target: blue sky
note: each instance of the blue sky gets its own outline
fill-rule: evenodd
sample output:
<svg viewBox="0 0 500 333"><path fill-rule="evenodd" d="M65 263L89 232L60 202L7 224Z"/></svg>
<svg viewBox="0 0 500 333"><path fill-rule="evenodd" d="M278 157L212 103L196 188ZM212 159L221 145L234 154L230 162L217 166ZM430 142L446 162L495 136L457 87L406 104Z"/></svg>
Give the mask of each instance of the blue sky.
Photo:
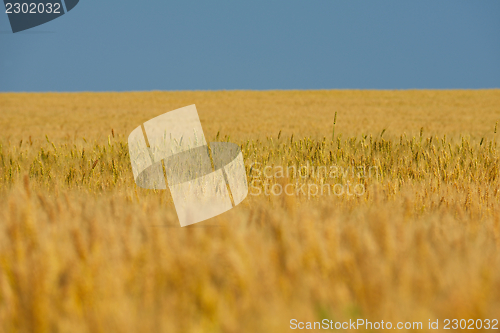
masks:
<svg viewBox="0 0 500 333"><path fill-rule="evenodd" d="M304 0L246 1L110 1L82 0L72 11L55 20L24 32L12 34L5 11L0 12L0 91L105 91L279 89L414 89L500 88L500 0L464 1L419 0L367 1Z"/></svg>

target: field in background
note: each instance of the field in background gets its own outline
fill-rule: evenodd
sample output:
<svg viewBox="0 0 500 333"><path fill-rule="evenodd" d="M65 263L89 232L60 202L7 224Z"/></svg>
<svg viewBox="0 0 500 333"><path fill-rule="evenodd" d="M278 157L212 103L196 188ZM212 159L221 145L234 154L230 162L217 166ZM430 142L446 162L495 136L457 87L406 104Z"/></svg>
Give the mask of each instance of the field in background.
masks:
<svg viewBox="0 0 500 333"><path fill-rule="evenodd" d="M398 137L404 133L415 137L423 126L426 135L444 135L457 137L461 134L472 136L474 140L483 137L492 138L494 125L500 116L500 90L412 91L268 91L166 92L116 93L80 93L0 94L0 132L3 137L26 141L31 135L33 140L44 141L46 133L52 139L82 142L83 137L105 142L112 129L125 137L139 124L156 116L183 106L196 104L206 137L212 139L219 131L238 141L250 139L263 139L267 136L277 136L280 129L285 138L294 134L296 138L307 136L320 139L324 136L331 138L334 113L339 113L337 124L339 132L348 137L370 134L378 135L386 128L385 137Z"/></svg>
<svg viewBox="0 0 500 333"><path fill-rule="evenodd" d="M0 94L0 332L289 332L290 320L307 321L363 319L396 323L421 321L427 331L428 320L445 319L500 319L500 139L496 122L500 120L500 90L472 91L322 91L94 93L65 94ZM230 141L241 144L250 178L262 194L249 196L240 206L220 216L190 227L180 228L168 192L136 189L128 157L127 138L130 131L150 118L188 104L196 104L207 140ZM331 187L346 183L362 185L365 191L362 195L303 195L264 195L276 185L311 185ZM267 177L258 169L268 165L274 167L305 166L342 170L377 169L374 175L338 172L333 175L309 174L305 177ZM338 118L333 131L334 113Z"/></svg>

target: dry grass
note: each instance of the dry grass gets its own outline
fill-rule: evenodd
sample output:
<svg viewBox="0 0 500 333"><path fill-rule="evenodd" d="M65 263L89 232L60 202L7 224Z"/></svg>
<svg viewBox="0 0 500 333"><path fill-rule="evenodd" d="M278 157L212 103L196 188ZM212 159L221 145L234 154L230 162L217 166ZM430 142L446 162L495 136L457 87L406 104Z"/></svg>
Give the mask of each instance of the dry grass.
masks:
<svg viewBox="0 0 500 333"><path fill-rule="evenodd" d="M500 155L495 125L500 119L500 91L399 91L199 92L100 94L0 94L0 332L288 332L292 317L301 321L364 319L391 321L423 321L425 329L429 319L499 319L500 307ZM144 121L175 108L196 102L207 138L229 139L242 145L250 179L258 179L262 190L274 184L363 184L367 192L361 196L265 196L249 196L240 206L218 217L190 227L180 228L168 192L140 190L134 186L126 142L127 133ZM356 174L314 175L304 178L266 178L250 167L254 163L276 166L308 165L329 168L376 167L376 176L359 178ZM338 114L333 141L332 129L335 110Z"/></svg>

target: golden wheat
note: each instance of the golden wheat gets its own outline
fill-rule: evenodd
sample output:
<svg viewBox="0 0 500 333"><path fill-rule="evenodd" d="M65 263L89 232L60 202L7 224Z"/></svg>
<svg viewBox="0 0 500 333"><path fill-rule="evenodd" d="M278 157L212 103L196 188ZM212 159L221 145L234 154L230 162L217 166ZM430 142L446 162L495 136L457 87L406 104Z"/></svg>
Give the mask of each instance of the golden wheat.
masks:
<svg viewBox="0 0 500 333"><path fill-rule="evenodd" d="M499 319L500 308L500 157L494 125L500 117L500 91L443 91L380 92L336 91L288 92L202 92L98 94L0 94L1 121L0 152L0 330L9 332L288 332L291 318L303 321L366 319L374 321L422 321L426 331L428 319ZM208 139L237 142L243 151L252 193L242 204L227 213L191 227L180 228L169 192L136 189L130 166L126 136L131 129L153 116L196 101ZM273 186L300 188L303 184L330 187L348 182L363 185L363 195L272 194ZM283 175L279 172L305 167L317 172Z"/></svg>

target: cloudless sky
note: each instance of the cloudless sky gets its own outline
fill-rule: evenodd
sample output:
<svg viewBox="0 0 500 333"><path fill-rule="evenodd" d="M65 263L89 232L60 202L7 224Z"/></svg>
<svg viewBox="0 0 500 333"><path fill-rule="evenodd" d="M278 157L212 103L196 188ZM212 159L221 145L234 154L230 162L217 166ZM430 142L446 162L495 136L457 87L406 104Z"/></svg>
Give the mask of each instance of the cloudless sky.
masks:
<svg viewBox="0 0 500 333"><path fill-rule="evenodd" d="M327 89L500 88L500 0L412 0L343 1L325 0L178 1L82 0L72 11L55 20L24 32L12 34L3 5L0 14L0 91L135 91L140 90Z"/></svg>

